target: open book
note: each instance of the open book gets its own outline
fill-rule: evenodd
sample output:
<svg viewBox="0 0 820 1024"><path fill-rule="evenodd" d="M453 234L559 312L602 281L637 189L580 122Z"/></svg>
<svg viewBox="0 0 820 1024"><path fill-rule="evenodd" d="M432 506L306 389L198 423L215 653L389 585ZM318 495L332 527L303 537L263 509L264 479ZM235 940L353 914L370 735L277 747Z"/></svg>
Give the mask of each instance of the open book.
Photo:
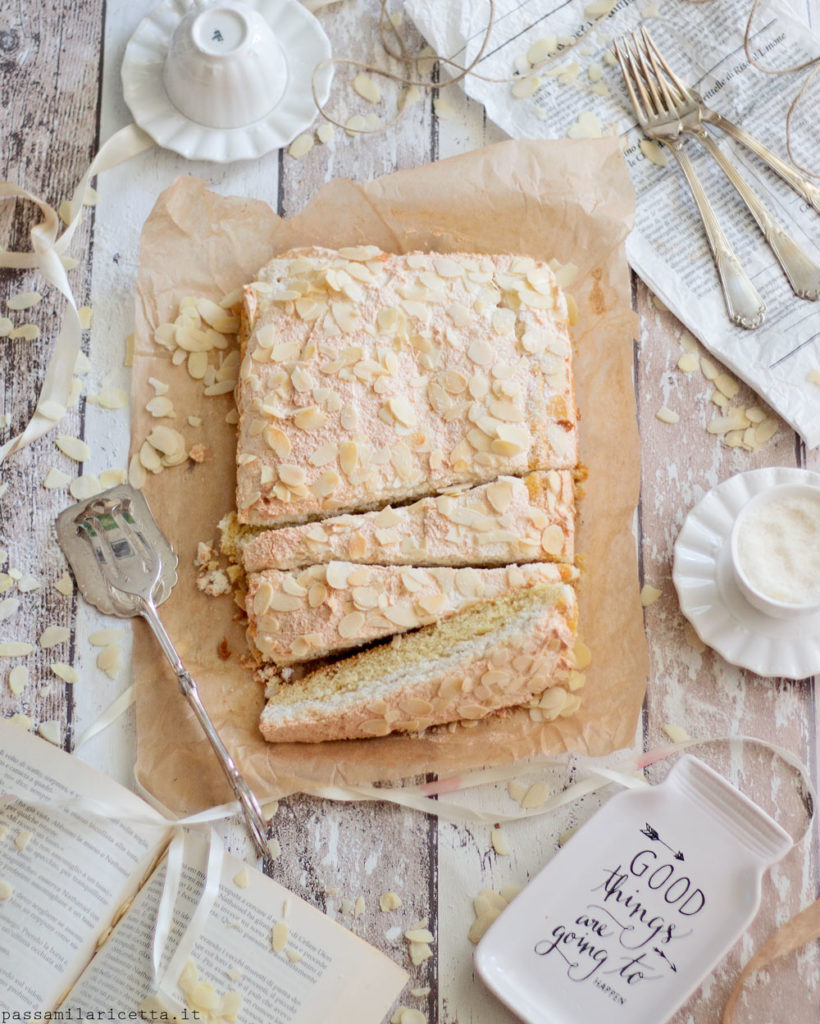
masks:
<svg viewBox="0 0 820 1024"><path fill-rule="evenodd" d="M219 861L199 834L185 833L175 895L156 976L166 979L158 998L154 993L154 938L168 872L175 872L167 851L174 832L168 821L133 793L46 742L0 721L0 1016L3 1022L43 1019L74 1020L171 1020L236 1021L240 1024L314 1024L321 1020L355 1021L359 1024L380 1024L408 977L388 958L261 873L224 852L209 912L200 929L186 931L206 885L206 866Z"/></svg>

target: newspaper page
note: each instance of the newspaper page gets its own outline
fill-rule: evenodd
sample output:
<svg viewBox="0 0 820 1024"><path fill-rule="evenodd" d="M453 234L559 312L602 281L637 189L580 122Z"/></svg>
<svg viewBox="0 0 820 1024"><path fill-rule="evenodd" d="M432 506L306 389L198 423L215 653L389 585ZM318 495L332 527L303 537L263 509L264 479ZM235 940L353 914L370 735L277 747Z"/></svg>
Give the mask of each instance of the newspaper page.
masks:
<svg viewBox="0 0 820 1024"><path fill-rule="evenodd" d="M644 24L678 76L698 90L709 105L759 138L767 147L785 158L785 124L788 108L808 72L780 76L761 73L745 58L743 38L751 0L698 3L687 0L619 0L579 44L561 55L607 6L606 0L495 0L495 22L484 54L463 84L470 96L484 104L489 117L513 137L568 137L618 134L636 188L636 226L627 244L627 256L636 272L702 343L760 394L813 448L820 443L820 303L797 298L744 204L716 164L693 137L684 143L731 243L768 308L763 326L751 331L730 324L700 217L680 168L667 150L648 142L639 127L612 50L612 40ZM787 68L820 55L820 24L811 29L811 0L767 1L758 9L751 34L751 53L766 68ZM468 0L406 0L406 11L437 52L464 66L477 55L487 26L489 5ZM806 253L820 263L820 215L755 157L717 131L713 135L769 209ZM820 164L820 127L809 95L793 117L792 132L797 159L816 170ZM527 53L536 58L555 49L557 58L532 69ZM493 81L516 75L519 83ZM521 78L535 78L524 87Z"/></svg>

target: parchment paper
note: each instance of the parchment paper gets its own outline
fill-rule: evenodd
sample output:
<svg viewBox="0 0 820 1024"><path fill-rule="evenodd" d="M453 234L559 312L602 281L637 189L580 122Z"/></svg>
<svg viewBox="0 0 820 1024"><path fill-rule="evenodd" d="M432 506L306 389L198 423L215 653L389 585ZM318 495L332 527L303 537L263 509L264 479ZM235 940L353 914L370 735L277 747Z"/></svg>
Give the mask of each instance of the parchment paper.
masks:
<svg viewBox="0 0 820 1024"><path fill-rule="evenodd" d="M640 483L639 449L632 378L632 339L636 327L623 244L633 221L633 192L617 140L512 141L359 185L340 179L325 185L300 215L284 222L263 202L216 196L195 178L181 178L161 196L143 230L138 281L132 448L137 449L154 424L143 408L153 393L149 376L169 381L178 416L173 423L191 444L202 441L209 449L205 462L171 469L150 478L144 489L158 520L180 555L179 584L160 612L226 744L259 796L276 796L316 782L339 785L399 779L433 771L444 778L477 767L570 750L600 755L632 743L648 670L632 524ZM240 659L246 652L244 628L231 597L208 598L196 589L193 562L197 541L215 538L217 520L234 506L234 429L224 422L233 396L210 398L151 341L155 325L175 318L179 301L189 294L217 298L249 280L275 254L297 245L338 246L371 243L387 250L510 252L577 264L580 272L571 289L580 311L573 333L582 463L589 470L579 505L580 633L593 652L580 712L552 723L533 722L525 710L492 717L470 729L442 730L420 739L401 736L321 744L266 744L256 729L264 694ZM151 637L138 624L134 656L137 687L138 781L168 808L186 814L229 797L217 763ZM199 430L187 426L185 417L193 412L205 420ZM217 648L224 637L231 654L222 661Z"/></svg>

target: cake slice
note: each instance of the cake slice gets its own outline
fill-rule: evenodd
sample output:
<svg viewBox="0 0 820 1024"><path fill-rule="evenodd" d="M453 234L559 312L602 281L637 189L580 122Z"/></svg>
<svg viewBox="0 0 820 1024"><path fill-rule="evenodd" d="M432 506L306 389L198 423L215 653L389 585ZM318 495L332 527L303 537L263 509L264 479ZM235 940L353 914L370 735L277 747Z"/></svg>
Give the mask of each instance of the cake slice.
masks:
<svg viewBox="0 0 820 1024"><path fill-rule="evenodd" d="M362 652L308 674L298 682L282 686L268 699L259 723L266 740L276 742L310 742L383 736L395 731L418 732L428 727L462 719L477 720L503 707L525 704L543 691L567 681L572 667L577 614L574 590L569 585L538 585L515 591L496 600L482 602L464 612L414 632L395 637L390 644Z"/></svg>
<svg viewBox="0 0 820 1024"><path fill-rule="evenodd" d="M444 619L474 605L538 583L558 584L575 580L577 573L573 566L539 563L488 569L439 567L435 568L357 565L347 562L333 561L296 572L269 570L249 575L246 601L249 643L261 661L285 665L327 656Z"/></svg>
<svg viewBox="0 0 820 1024"><path fill-rule="evenodd" d="M371 246L339 250L305 249L273 260L245 292L241 331L242 359L238 384L237 510L240 523L270 526L297 523L343 511L359 511L429 495L458 484L476 485L503 475L523 475L531 470L572 468L577 462L576 420L566 302L549 267L526 257L462 254L387 254Z"/></svg>
<svg viewBox="0 0 820 1024"><path fill-rule="evenodd" d="M241 558L246 572L252 573L274 568L289 569L336 560L377 565L408 565L487 566L536 561L572 562L574 558L574 486L572 473L565 470L531 472L522 478L503 476L490 483L422 499L409 505L360 514L331 517L319 522L263 531L241 542Z"/></svg>

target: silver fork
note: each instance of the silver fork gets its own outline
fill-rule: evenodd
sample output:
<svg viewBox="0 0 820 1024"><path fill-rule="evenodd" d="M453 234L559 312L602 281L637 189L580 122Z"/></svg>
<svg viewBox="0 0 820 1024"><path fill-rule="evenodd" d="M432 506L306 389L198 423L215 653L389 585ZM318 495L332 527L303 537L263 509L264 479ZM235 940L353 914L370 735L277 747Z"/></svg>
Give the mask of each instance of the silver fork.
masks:
<svg viewBox="0 0 820 1024"><path fill-rule="evenodd" d="M719 147L702 123L702 105L694 98L686 95L663 57L644 26L641 30L644 43L643 50L647 55L668 111L678 117L682 131L695 137L713 157L746 204L785 273L795 294L804 299L816 300L820 298L820 267L800 247L778 222ZM646 83L652 91L654 86L651 76Z"/></svg>
<svg viewBox="0 0 820 1024"><path fill-rule="evenodd" d="M719 223L700 181L684 149L681 139L682 126L677 116L668 112L657 94L651 95L644 83L644 75L651 76L639 47L635 56L625 39L614 43L615 51L635 113L644 132L648 137L656 139L670 149L684 173L701 217L720 280L729 317L733 323L747 329L754 329L764 321L766 306L741 264Z"/></svg>
<svg viewBox="0 0 820 1024"><path fill-rule="evenodd" d="M158 614L155 600L162 590L163 561L156 549L147 541L133 512L133 506L127 496L107 492L78 507L68 510L77 534L89 544L108 599L102 610L124 617L142 616L150 626L176 675L181 693L185 696L208 739L239 803L257 854L265 859L271 858L267 841L267 825L258 802L217 732L201 700L196 682L184 666ZM100 608L86 584L88 565L76 558L76 551L69 545L66 550L82 593ZM113 490L122 492L127 489L122 486ZM146 502L144 514L150 515Z"/></svg>
<svg viewBox="0 0 820 1024"><path fill-rule="evenodd" d="M820 213L820 188L804 178L792 167L753 136L708 106L696 90L681 80L668 63L661 55L646 29L642 27L642 33L665 73L686 100L697 105L702 120L720 129L735 139L761 159L816 211Z"/></svg>

